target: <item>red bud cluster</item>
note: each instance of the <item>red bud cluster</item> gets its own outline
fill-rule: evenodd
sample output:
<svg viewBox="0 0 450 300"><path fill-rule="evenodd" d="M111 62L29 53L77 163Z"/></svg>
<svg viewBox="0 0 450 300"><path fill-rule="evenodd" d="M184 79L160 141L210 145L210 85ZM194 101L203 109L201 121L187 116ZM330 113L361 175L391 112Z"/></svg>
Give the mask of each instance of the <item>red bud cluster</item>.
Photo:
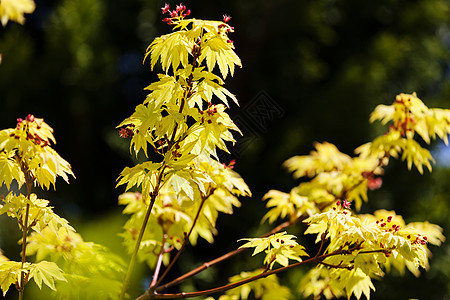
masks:
<svg viewBox="0 0 450 300"><path fill-rule="evenodd" d="M119 132L119 136L123 138L127 138L135 136L134 135L134 133L132 129L128 127L124 128L121 128Z"/></svg>
<svg viewBox="0 0 450 300"><path fill-rule="evenodd" d="M29 129L28 124L31 123L35 122L35 118L33 114L28 114L25 119L25 120L21 118L17 118L17 121L16 130L24 130L26 134L25 140L31 140L34 144L39 145L42 147L44 147L50 144L50 142L42 138L36 133L33 134L29 132L28 127ZM14 133L10 135L13 136L17 139L20 139L20 134ZM42 127L37 124L37 129L39 129Z"/></svg>
<svg viewBox="0 0 450 300"><path fill-rule="evenodd" d="M414 241L412 242L416 244L426 245L428 243L427 239L429 239L425 236L422 237L419 233L418 235ZM407 237L410 238L410 236Z"/></svg>
<svg viewBox="0 0 450 300"><path fill-rule="evenodd" d="M339 199L336 203L337 206L341 206L342 205L342 207L346 209L350 209L351 204L352 203L347 200L345 198L342 202L341 204L341 202Z"/></svg>
<svg viewBox="0 0 450 300"><path fill-rule="evenodd" d="M227 166L224 162L223 165L225 168L233 169L236 163L236 162L234 159L230 161L228 165Z"/></svg>
<svg viewBox="0 0 450 300"><path fill-rule="evenodd" d="M400 230L401 226L396 224L393 224L389 226L386 224L391 222L393 217L392 216L388 216L386 220L386 222L383 218L381 219L376 221L376 224L383 228L385 232L397 232Z"/></svg>
<svg viewBox="0 0 450 300"><path fill-rule="evenodd" d="M175 10L170 11L170 7L169 4L165 3L165 4L161 9L163 14L169 13L169 17L164 18L163 21L170 25L172 24L173 19L182 19L190 15L191 11L187 9L185 5L181 4L177 5Z"/></svg>
<svg viewBox="0 0 450 300"><path fill-rule="evenodd" d="M218 112L217 107L213 106L204 111L200 111L200 114L206 114L206 116L213 116ZM210 124L212 123L212 120L210 119L206 119L207 123ZM205 117L203 116L201 121L202 121L203 124L205 121ZM211 103L208 104L211 105Z"/></svg>

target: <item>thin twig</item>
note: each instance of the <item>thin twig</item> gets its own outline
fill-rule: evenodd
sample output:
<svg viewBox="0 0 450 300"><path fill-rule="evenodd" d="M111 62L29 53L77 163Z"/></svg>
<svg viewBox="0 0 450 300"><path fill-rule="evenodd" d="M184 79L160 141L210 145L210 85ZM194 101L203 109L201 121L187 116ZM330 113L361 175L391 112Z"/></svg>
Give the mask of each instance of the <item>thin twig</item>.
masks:
<svg viewBox="0 0 450 300"><path fill-rule="evenodd" d="M149 288L151 290L158 286L168 273L171 269L189 242L189 238L196 224L202 210L204 204L209 197L214 193L215 189L215 187L208 192L208 194L203 197L198 210L188 233L185 235L183 243L180 249L172 260L162 275L156 283L150 285Z"/></svg>
<svg viewBox="0 0 450 300"><path fill-rule="evenodd" d="M327 266L331 268L341 268L349 270L351 270L355 267L353 265L349 265L343 266L341 264L337 265L333 265L328 263L326 263L323 261L318 260L317 262L320 264Z"/></svg>
<svg viewBox="0 0 450 300"><path fill-rule="evenodd" d="M168 283L158 287L154 290L157 292L160 292L181 282L212 266L229 258L233 256L246 250L247 249L241 248L240 249L236 249L225 254L215 259L205 263L193 270L179 277Z"/></svg>
<svg viewBox="0 0 450 300"><path fill-rule="evenodd" d="M161 186L162 177L165 170L165 164L161 170L159 174L158 181L154 191L151 194L151 200L146 212L137 240L135 246L128 268L126 276L121 290L120 299L123 300L125 296L126 290L131 277L132 272L137 256L144 233L154 204L157 197L159 193L159 189Z"/></svg>
<svg viewBox="0 0 450 300"><path fill-rule="evenodd" d="M157 263L155 268L153 278L151 283L150 286L151 287L156 285L158 281L158 278L164 254L165 254L165 251L164 246L168 237L167 233L165 231L163 234L163 238L161 247L160 251L158 255Z"/></svg>
<svg viewBox="0 0 450 300"><path fill-rule="evenodd" d="M30 206L28 202L26 205L25 218L21 221L23 235L22 236L21 268L21 272L19 288L19 300L23 300L24 293L25 283L26 285L25 279L26 275L23 269L26 262L26 257L27 237L29 229L28 222ZM31 191L34 179L30 173L27 166L23 163L21 163L21 168L25 176L25 180L27 189L27 199L30 200L31 198Z"/></svg>
<svg viewBox="0 0 450 300"><path fill-rule="evenodd" d="M122 288L120 298L121 300L124 299L125 294L128 284L130 280L131 276L140 246L144 233L154 204L156 199L156 195L152 193L151 200L151 201L147 210L136 242L134 250L132 254L125 279Z"/></svg>

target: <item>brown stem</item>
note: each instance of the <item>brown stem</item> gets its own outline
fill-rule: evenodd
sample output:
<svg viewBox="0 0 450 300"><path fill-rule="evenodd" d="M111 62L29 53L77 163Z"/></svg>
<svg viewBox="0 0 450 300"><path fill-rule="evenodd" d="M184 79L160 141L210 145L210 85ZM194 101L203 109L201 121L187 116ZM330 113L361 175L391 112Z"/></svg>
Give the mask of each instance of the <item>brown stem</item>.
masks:
<svg viewBox="0 0 450 300"><path fill-rule="evenodd" d="M321 243L318 251L315 257L317 258L320 254L322 252L326 239L326 232L324 232L323 234L322 232L321 239Z"/></svg>
<svg viewBox="0 0 450 300"><path fill-rule="evenodd" d="M21 257L22 255L21 266L22 270L21 271L21 275L19 289L19 300L23 299L24 288L25 284L25 272L23 269L24 266L26 261L26 246L28 230L28 224L29 208L29 204L27 204L26 209L25 218L23 222L22 229L23 233L22 240L22 250Z"/></svg>
<svg viewBox="0 0 450 300"><path fill-rule="evenodd" d="M23 269L26 262L26 257L27 237L29 229L28 224L29 212L30 206L27 202L26 208L25 217L22 222L22 233L23 233L22 237L21 268L21 272L19 288L19 300L22 300L24 295L24 290L26 283L25 281L26 273ZM27 191L27 199L30 200L32 184L33 184L33 179L26 166L21 165L23 171L24 171L26 183Z"/></svg>
<svg viewBox="0 0 450 300"><path fill-rule="evenodd" d="M334 265L326 263L322 261L318 261L318 263L329 267L332 268L342 268L350 270L351 270L355 267L352 265L342 266L341 264L337 265Z"/></svg>
<svg viewBox="0 0 450 300"><path fill-rule="evenodd" d="M162 291L183 281L188 278L189 278L206 269L233 256L246 250L246 249L242 248L241 249L237 249L227 253L215 259L205 263L193 270L179 277L174 280L155 289L156 293Z"/></svg>

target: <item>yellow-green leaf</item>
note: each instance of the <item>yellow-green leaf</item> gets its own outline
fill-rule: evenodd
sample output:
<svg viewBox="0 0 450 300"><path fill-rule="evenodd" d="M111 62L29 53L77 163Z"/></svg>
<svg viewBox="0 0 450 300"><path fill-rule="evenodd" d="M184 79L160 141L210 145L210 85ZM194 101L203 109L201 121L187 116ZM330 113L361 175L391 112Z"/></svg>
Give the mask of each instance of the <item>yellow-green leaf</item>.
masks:
<svg viewBox="0 0 450 300"><path fill-rule="evenodd" d="M41 290L42 286L42 282L53 290L56 290L55 285L55 280L62 281L67 281L64 276L62 271L56 263L47 261L42 261L31 265L29 279L33 278L36 283Z"/></svg>

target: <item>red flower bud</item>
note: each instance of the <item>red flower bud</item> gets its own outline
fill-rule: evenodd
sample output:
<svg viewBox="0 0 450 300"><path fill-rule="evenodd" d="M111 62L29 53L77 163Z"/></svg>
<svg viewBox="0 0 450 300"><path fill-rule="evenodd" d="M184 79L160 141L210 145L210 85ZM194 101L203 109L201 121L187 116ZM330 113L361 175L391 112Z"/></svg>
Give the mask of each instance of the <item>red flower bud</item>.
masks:
<svg viewBox="0 0 450 300"><path fill-rule="evenodd" d="M228 15L223 15L223 20L226 24L229 20L230 22L231 17Z"/></svg>
<svg viewBox="0 0 450 300"><path fill-rule="evenodd" d="M134 134L132 129L128 128L121 128L119 132L119 136L123 138L126 138L133 137Z"/></svg>
<svg viewBox="0 0 450 300"><path fill-rule="evenodd" d="M351 202L348 201L344 199L342 205L344 208L349 209L351 205Z"/></svg>
<svg viewBox="0 0 450 300"><path fill-rule="evenodd" d="M26 118L26 120L30 122L34 122L35 119L34 115L28 114Z"/></svg>
<svg viewBox="0 0 450 300"><path fill-rule="evenodd" d="M176 6L176 10L177 12L181 12L185 10L186 7L183 5L181 4Z"/></svg>
<svg viewBox="0 0 450 300"><path fill-rule="evenodd" d="M374 190L379 189L382 185L382 179L380 177L376 178L371 177L371 178L368 179L368 187L370 190Z"/></svg>
<svg viewBox="0 0 450 300"><path fill-rule="evenodd" d="M162 14L164 14L168 12L170 8L169 5L170 4L165 3L164 7L161 8L162 12Z"/></svg>

